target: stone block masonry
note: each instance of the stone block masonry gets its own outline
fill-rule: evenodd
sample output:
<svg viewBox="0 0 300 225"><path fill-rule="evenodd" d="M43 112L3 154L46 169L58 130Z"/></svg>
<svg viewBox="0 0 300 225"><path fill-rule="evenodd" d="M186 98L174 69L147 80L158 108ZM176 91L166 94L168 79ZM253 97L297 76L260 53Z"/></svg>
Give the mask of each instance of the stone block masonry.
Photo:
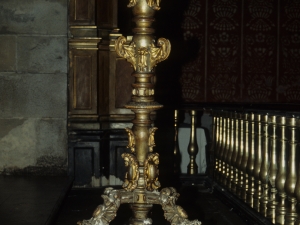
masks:
<svg viewBox="0 0 300 225"><path fill-rule="evenodd" d="M67 76L68 66L67 41L68 29L67 25L68 11L68 0L2 0L0 8L0 174L67 175Z"/></svg>

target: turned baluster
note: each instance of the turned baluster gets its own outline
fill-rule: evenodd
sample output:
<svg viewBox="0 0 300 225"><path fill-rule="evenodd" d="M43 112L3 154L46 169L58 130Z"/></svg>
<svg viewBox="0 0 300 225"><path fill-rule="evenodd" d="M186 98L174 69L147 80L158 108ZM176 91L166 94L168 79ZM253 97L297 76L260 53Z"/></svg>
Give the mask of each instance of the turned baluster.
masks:
<svg viewBox="0 0 300 225"><path fill-rule="evenodd" d="M246 202L246 196L248 189L248 180L247 165L249 157L249 114L245 113L244 116L243 121L244 119L244 133L243 131L244 139L244 144L243 142L244 147L243 160L242 158L241 168L243 172L243 183L241 195L241 199Z"/></svg>
<svg viewBox="0 0 300 225"><path fill-rule="evenodd" d="M278 168L277 155L277 139L276 130L277 126L276 121L276 116L271 116L269 119L270 123L270 127L271 129L269 137L270 141L270 164L268 174L269 180L269 184L270 192L269 201L267 205L267 217L273 222L271 223L275 223L275 210L278 203L276 200L276 196L277 190L275 185Z"/></svg>
<svg viewBox="0 0 300 225"><path fill-rule="evenodd" d="M241 112L239 115L239 149L240 147L239 156L241 158L238 158L239 162L238 163L239 174L238 178L237 193L238 197L241 198L242 196L243 181L244 173L242 167L244 152L244 126L243 115Z"/></svg>
<svg viewBox="0 0 300 225"><path fill-rule="evenodd" d="M224 145L224 147L222 161L223 161L222 166L222 177L221 184L224 186L226 186L226 182L227 168L227 154L229 150L229 145L230 135L229 137L230 131L229 133L230 125L229 112L227 112L225 116L225 118L224 125L225 125L223 134L224 140L223 139Z"/></svg>
<svg viewBox="0 0 300 225"><path fill-rule="evenodd" d="M296 207L297 201L295 193L295 188L297 180L297 165L296 161L297 155L296 146L297 148L296 135L296 118L288 118L287 120L287 124L289 131L289 152L287 172L287 176L285 184L285 189L287 196L288 199L287 210L285 217L285 225L294 225L296 220L298 216L297 215Z"/></svg>
<svg viewBox="0 0 300 225"><path fill-rule="evenodd" d="M216 175L218 168L218 144L219 138L218 133L219 119L217 114L218 113L213 111L211 115L212 115L213 119L213 142L212 147L214 155L214 161L213 178L216 179Z"/></svg>
<svg viewBox="0 0 300 225"><path fill-rule="evenodd" d="M224 131L223 133L224 127L224 112L222 111L220 112L219 123L219 133L220 139L219 137L218 154L218 169L217 176L216 180L220 183L222 175L222 158L223 154L224 136Z"/></svg>
<svg viewBox="0 0 300 225"><path fill-rule="evenodd" d="M298 171L297 176L297 181L295 189L296 199L297 197L298 202L300 202L300 163L299 156L298 154L298 159L297 163L298 167L297 166ZM300 119L297 119L297 124L296 137L298 138L297 140L297 144L299 145L300 125ZM298 215L297 219L295 223L295 225L300 225L299 207L299 206L298 204ZM299 147L298 145L297 151L299 151Z"/></svg>
<svg viewBox="0 0 300 225"><path fill-rule="evenodd" d="M237 195L238 191L239 173L239 169L242 157L242 149L240 148L239 141L240 128L238 127L240 126L239 119L239 114L235 113L234 118L235 116L235 142L234 140L235 146L235 150L236 156L232 158L232 162L234 165L234 178L232 186L232 192Z"/></svg>
<svg viewBox="0 0 300 225"><path fill-rule="evenodd" d="M234 114L232 111L230 114L229 122L230 126L229 126L230 128L228 132L230 132L229 135L229 147L227 155L227 170L226 183L226 187L229 189L227 190L231 190L231 186L233 177L233 170L232 157L234 149L234 120L233 116Z"/></svg>
<svg viewBox="0 0 300 225"><path fill-rule="evenodd" d="M238 151L237 145L236 142L236 136L237 126L236 128L237 115L236 113L232 113L231 124L231 143L232 153L230 161L230 183L229 190L234 193L235 193L235 188L236 176L235 178L236 171L236 167L235 163L237 159Z"/></svg>
<svg viewBox="0 0 300 225"><path fill-rule="evenodd" d="M220 183L224 185L224 177L226 176L225 165L225 161L227 146L227 114L229 113L225 112L223 114L223 131L222 129L223 135L222 143L221 158L221 170Z"/></svg>
<svg viewBox="0 0 300 225"><path fill-rule="evenodd" d="M255 117L255 161L253 174L255 181L255 191L253 197L253 207L258 213L260 210L260 200L262 193L262 187L260 177L260 170L262 162L262 125L261 121L262 117L260 114L256 114Z"/></svg>
<svg viewBox="0 0 300 225"><path fill-rule="evenodd" d="M190 111L191 119L191 124L190 141L188 147L188 152L190 156L190 161L187 167L189 176L190 175L194 175L198 173L198 167L195 159L198 152L198 148L196 132L196 110L192 110Z"/></svg>
<svg viewBox="0 0 300 225"><path fill-rule="evenodd" d="M268 115L264 115L262 119L262 131L263 135L262 148L262 162L260 170L260 178L262 185L262 191L263 191L262 195L260 199L260 210L259 210L262 215L265 216L267 215L267 204L269 199L268 192L268 180L269 160L269 146L268 127Z"/></svg>
<svg viewBox="0 0 300 225"><path fill-rule="evenodd" d="M284 188L286 180L287 170L287 147L286 126L286 117L282 116L277 118L277 123L279 126L279 130L278 134L279 138L279 143L278 148L279 146L278 163L278 171L276 179L276 188L278 192L279 201L278 202L275 213L275 224L280 225L284 225L284 220L286 212L286 196L287 196Z"/></svg>
<svg viewBox="0 0 300 225"><path fill-rule="evenodd" d="M247 161L247 166L248 182L248 188L246 200L247 204L251 207L253 207L253 197L255 189L254 188L254 173L255 153L255 130L254 113L250 114L249 121L250 122L249 127L250 137L248 142L250 142L248 162Z"/></svg>
<svg viewBox="0 0 300 225"><path fill-rule="evenodd" d="M225 175L223 179L223 183L225 187L229 188L228 179L230 179L230 161L232 153L231 142L231 114L229 111L227 115L227 121L226 119L227 125L227 129L226 134L227 132L226 139L226 150L224 159L225 165Z"/></svg>
<svg viewBox="0 0 300 225"><path fill-rule="evenodd" d="M178 128L179 114L179 110L174 110L174 152L173 150L174 158L174 173L175 175L179 175L180 173L180 160L179 151L178 134Z"/></svg>

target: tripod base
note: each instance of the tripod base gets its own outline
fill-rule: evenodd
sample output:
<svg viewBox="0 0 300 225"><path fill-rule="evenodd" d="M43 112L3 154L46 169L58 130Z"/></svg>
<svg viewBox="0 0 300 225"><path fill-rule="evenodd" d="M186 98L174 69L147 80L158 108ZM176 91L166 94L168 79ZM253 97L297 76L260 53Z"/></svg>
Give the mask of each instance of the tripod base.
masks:
<svg viewBox="0 0 300 225"><path fill-rule="evenodd" d="M84 220L77 223L79 225L107 225L116 217L117 211L120 205L126 203L130 203L133 212L133 216L128 223L131 225L152 225L152 219L148 217L148 213L151 209L154 204L160 204L164 211L164 215L165 219L171 223L171 225L199 225L203 224L200 221L196 220L191 221L186 218L188 218L187 214L184 209L180 206L176 205L175 203L179 196L175 189L171 187L162 189L160 192L156 191L151 192L146 190L140 189L136 189L132 191L120 190L116 190L110 187L106 188L102 197L104 200L104 204L97 207L94 212L92 218L88 220Z"/></svg>

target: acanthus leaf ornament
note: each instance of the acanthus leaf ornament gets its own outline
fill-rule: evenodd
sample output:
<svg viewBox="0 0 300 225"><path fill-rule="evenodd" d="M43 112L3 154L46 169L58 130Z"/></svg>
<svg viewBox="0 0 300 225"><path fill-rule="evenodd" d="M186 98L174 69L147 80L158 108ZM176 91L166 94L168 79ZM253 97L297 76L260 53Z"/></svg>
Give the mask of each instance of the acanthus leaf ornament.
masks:
<svg viewBox="0 0 300 225"><path fill-rule="evenodd" d="M93 216L91 219L78 222L76 223L79 225L92 225L96 224L107 225L116 217L116 213L121 203L119 193L118 191L110 187L105 189L104 194L100 196L103 198L104 202L103 204L98 206L94 211Z"/></svg>
<svg viewBox="0 0 300 225"><path fill-rule="evenodd" d="M151 127L149 130L149 138L148 140L149 152L153 152L153 147L157 146L155 144L155 142L154 135L156 130L159 128L155 127Z"/></svg>
<svg viewBox="0 0 300 225"><path fill-rule="evenodd" d="M122 186L125 190L129 191L133 191L137 186L138 185L139 173L139 167L138 162L135 156L131 154L127 153L123 153L122 156L125 162L125 167L127 167L127 171L125 175L125 179L123 184Z"/></svg>
<svg viewBox="0 0 300 225"><path fill-rule="evenodd" d="M130 148L132 153L136 152L135 151L135 139L133 131L129 128L125 128L126 131L128 135L128 143L127 148Z"/></svg>
<svg viewBox="0 0 300 225"><path fill-rule="evenodd" d="M156 190L157 189L161 187L159 180L158 182L159 169L158 171L159 159L159 154L157 153L153 153L155 154L149 154L146 160L145 161L145 169L144 167L145 172L144 173L146 185L146 189L150 191Z"/></svg>

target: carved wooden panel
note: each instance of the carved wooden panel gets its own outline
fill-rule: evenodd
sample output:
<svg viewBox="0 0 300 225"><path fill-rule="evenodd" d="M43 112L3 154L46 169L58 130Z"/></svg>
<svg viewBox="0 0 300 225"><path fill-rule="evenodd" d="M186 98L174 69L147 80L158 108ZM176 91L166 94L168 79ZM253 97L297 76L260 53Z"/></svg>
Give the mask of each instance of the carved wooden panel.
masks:
<svg viewBox="0 0 300 225"><path fill-rule="evenodd" d="M98 94L98 68L97 64L98 56L98 50L97 45L100 39L96 39L84 40L77 39L70 41L70 50L69 54L70 58L69 86L69 112L70 116L75 115L80 115L83 117L97 118L96 117L98 110L97 108L98 104L97 100Z"/></svg>
<svg viewBox="0 0 300 225"><path fill-rule="evenodd" d="M123 108L126 103L128 103L131 99L132 86L131 86L134 81L134 77L132 76L133 70L133 68L130 63L128 63L125 59L121 59L119 57L116 61L116 75L115 96L115 107L118 108Z"/></svg>
<svg viewBox="0 0 300 225"><path fill-rule="evenodd" d="M117 26L117 0L97 0L97 26L100 28L116 28Z"/></svg>
<svg viewBox="0 0 300 225"><path fill-rule="evenodd" d="M69 24L72 25L95 25L95 0L70 0L69 11Z"/></svg>

